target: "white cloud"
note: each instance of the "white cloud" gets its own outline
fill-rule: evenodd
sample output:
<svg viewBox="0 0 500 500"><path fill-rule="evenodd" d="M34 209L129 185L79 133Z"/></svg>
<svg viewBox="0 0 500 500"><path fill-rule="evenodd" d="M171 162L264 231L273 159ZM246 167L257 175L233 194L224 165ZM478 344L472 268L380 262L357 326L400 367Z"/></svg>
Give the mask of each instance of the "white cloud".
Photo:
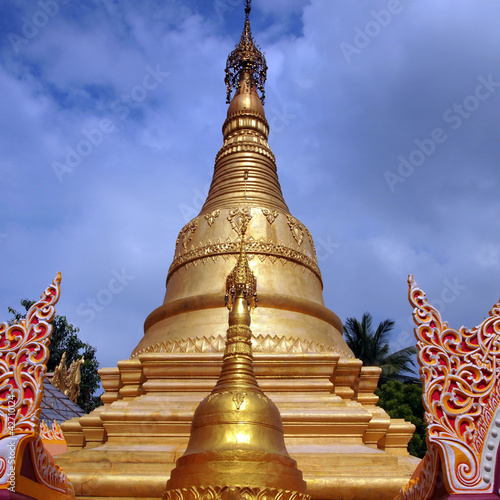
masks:
<svg viewBox="0 0 500 500"><path fill-rule="evenodd" d="M478 264L482 267L491 269L494 272L500 270L500 244L493 245L495 244L480 244L475 253L475 257Z"/></svg>

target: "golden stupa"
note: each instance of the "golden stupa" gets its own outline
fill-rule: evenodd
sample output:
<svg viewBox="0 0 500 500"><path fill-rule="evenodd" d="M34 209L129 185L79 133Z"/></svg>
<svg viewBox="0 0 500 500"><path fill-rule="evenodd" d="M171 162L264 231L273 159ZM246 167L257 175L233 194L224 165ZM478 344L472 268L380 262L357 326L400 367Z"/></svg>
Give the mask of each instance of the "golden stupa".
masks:
<svg viewBox="0 0 500 500"><path fill-rule="evenodd" d="M215 160L214 174L208 197L199 215L181 230L177 239L174 258L167 275L167 287L163 305L151 313L145 321L145 333L129 359L118 362L118 367L101 369L104 405L90 414L64 423L62 427L68 444L68 453L57 457L81 498L160 499L177 460L186 452L195 408L217 387L226 340L227 312L223 302L227 279L239 258L242 245L248 264L259 285L259 307L252 310L252 337L253 365L260 388L274 401L282 418L286 448L307 481L307 493L315 499L392 499L409 479L419 461L406 452L415 426L402 420L390 419L385 411L375 405L378 399L374 394L381 369L361 366L342 338L342 321L324 305L321 278L312 236L305 226L290 214L280 188L274 156L267 142L269 130L262 101L267 67L265 59L253 41L249 23L250 1L246 1L244 30L239 44L229 57L226 69L227 99L235 88L223 127L224 142ZM175 490L177 478L175 472L170 484Z"/></svg>

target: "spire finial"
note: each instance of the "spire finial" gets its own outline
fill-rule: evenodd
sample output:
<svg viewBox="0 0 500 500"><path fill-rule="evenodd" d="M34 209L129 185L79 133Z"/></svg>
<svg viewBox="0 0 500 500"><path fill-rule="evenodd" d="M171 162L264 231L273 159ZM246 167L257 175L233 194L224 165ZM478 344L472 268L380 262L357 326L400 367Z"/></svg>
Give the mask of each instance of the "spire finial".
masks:
<svg viewBox="0 0 500 500"><path fill-rule="evenodd" d="M225 302L229 310L234 306L238 297L243 297L246 301L249 307L257 307L258 300L256 291L257 285L256 277L250 268L245 248L245 238L248 225L250 218L246 216L246 211L242 219L240 231L241 236L239 257L236 265L226 279L226 289ZM248 171L244 171L245 189L245 205L246 203L246 182L248 178Z"/></svg>
<svg viewBox="0 0 500 500"><path fill-rule="evenodd" d="M241 39L239 43L229 56L227 60L225 81L227 88L227 104L231 99L232 89L239 90L243 78L247 79L247 84L251 86L255 85L261 93L260 99L264 104L265 96L264 84L265 84L267 73L267 64L264 56L254 41L251 32L249 16L251 11L251 0L245 0L245 21Z"/></svg>
<svg viewBox="0 0 500 500"><path fill-rule="evenodd" d="M257 292L256 294L257 283L256 278L249 266L245 248L245 236L248 220L242 224L241 233L241 237L240 252L237 263L226 279L226 292L225 299L226 305L230 310L233 306L236 298L242 295L247 302L249 307L256 307L257 303Z"/></svg>

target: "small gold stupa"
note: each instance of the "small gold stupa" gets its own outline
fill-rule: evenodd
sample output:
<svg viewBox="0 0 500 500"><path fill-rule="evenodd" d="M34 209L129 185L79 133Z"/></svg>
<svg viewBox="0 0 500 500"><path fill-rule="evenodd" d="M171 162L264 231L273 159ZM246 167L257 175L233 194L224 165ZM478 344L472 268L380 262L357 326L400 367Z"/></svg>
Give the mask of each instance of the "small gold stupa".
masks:
<svg viewBox="0 0 500 500"><path fill-rule="evenodd" d="M340 318L323 304L323 286L312 235L290 212L284 200L278 178L275 158L267 141L269 130L262 101L267 67L264 57L253 41L249 22L250 0L246 0L245 21L241 40L229 57L225 73L229 99L235 89L222 130L224 142L216 157L212 183L201 213L182 228L176 242L174 258L167 275L167 287L163 303L146 318L143 337L128 359L118 362L118 367L101 369L104 405L90 414L62 424L69 451L57 458L74 485L77 497L128 500L161 498L172 470L168 491L184 490L188 482L198 487L213 485L195 476L198 463L206 467L205 477L222 473L227 463L236 464L234 448L245 455L245 464L256 472L252 484L259 488L267 467L281 467L294 473L287 479L270 473L273 488L303 492L301 480L285 450L297 463L312 499L392 499L409 479L418 462L406 452L415 426L402 420L392 419L377 405L378 397L374 394L381 371L376 367L364 367L344 342ZM229 305L234 309L229 330L244 331L245 340L230 339L226 348L227 313L222 299L232 270L250 270L259 285L259 308L252 308L252 335L248 327L245 300L229 292ZM258 439L239 428L239 420L228 421L241 415L246 404L255 408L253 429L260 429ZM249 336L258 386L249 371L253 365L245 355L227 356L233 348L250 350ZM280 414L286 446L277 438ZM225 447L227 437L232 445L239 439L242 448ZM258 387L272 400L280 412L275 411ZM262 426L265 406L269 423ZM235 484L224 480L214 486ZM206 425L212 420L224 425ZM231 488L224 496L234 497ZM213 492L202 498L216 498ZM202 399L204 403L193 417ZM255 452L256 460L247 460Z"/></svg>
<svg viewBox="0 0 500 500"><path fill-rule="evenodd" d="M277 407L260 389L254 374L251 342L250 315L250 304L256 305L256 279L249 267L245 251L245 236L247 220L242 227L241 251L237 264L227 279L226 302L231 310L221 373L215 388L199 405L193 417L190 439L184 455L178 461L167 484L164 500L195 500L206 496L207 490L214 493L215 497L244 498L248 500L252 498L309 499L306 493L306 484L296 466L296 462L288 455L284 440L282 421Z"/></svg>

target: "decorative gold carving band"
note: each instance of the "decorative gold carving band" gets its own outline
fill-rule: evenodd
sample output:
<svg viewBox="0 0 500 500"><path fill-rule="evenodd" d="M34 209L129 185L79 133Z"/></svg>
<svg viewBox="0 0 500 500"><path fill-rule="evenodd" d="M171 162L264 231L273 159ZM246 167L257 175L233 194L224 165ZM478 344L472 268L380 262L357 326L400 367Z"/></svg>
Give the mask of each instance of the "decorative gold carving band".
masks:
<svg viewBox="0 0 500 500"><path fill-rule="evenodd" d="M250 129L260 133L267 139L269 132L269 126L265 118L255 112L241 111L237 111L226 118L226 119L223 125L223 135L225 139L232 133L243 129L247 134Z"/></svg>
<svg viewBox="0 0 500 500"><path fill-rule="evenodd" d="M272 242L256 241L250 241L245 244L245 250L249 257L253 254L269 258L273 262L277 259L284 259L308 268L318 279L323 287L321 273L317 264L308 256L298 251L283 245L277 245ZM240 243L236 241L232 242L222 242L199 247L185 253L174 259L170 267L167 278L167 284L172 275L180 268L190 263L204 258L204 262L210 258L215 261L218 256L225 256L228 254L238 255L240 250Z"/></svg>
<svg viewBox="0 0 500 500"><path fill-rule="evenodd" d="M342 358L347 358L347 354L331 346L318 343L309 340L292 337L287 337L275 335L260 335L252 336L252 351L256 353L265 353L267 352L289 354L297 354L320 353L328 352L340 354ZM151 353L196 353L223 352L225 347L225 337L221 335L216 336L199 337L184 339L179 339L162 342L149 346L139 351L132 353L131 358L135 358L142 354Z"/></svg>
<svg viewBox="0 0 500 500"><path fill-rule="evenodd" d="M51 489L74 498L75 494L73 486L64 472L47 451L40 436L33 441L29 441L29 445L33 462L33 470L38 481Z"/></svg>
<svg viewBox="0 0 500 500"><path fill-rule="evenodd" d="M58 441L65 442L65 437L64 439L63 433L59 425L55 419L53 422L51 428L48 427L44 420L40 420L40 436L42 440L49 441Z"/></svg>
<svg viewBox="0 0 500 500"><path fill-rule="evenodd" d="M278 489L270 488L263 489L259 488L241 487L232 487L228 486L220 487L196 487L192 487L165 491L163 495L163 500L257 500L267 500L271 499L288 500L310 500L311 497L307 494Z"/></svg>

